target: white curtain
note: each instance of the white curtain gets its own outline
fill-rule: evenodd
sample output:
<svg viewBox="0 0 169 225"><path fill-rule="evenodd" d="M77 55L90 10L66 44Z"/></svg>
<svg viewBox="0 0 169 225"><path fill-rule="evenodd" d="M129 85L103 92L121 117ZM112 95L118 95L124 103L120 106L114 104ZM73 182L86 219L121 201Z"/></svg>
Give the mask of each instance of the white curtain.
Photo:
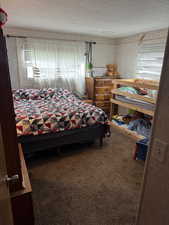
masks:
<svg viewBox="0 0 169 225"><path fill-rule="evenodd" d="M32 39L28 38L24 39L18 38L17 41L17 51L19 68L20 88L27 88L60 87L65 88L78 93L84 94L85 80L85 60L84 56L85 48L85 44L80 42L52 40Z"/></svg>
<svg viewBox="0 0 169 225"><path fill-rule="evenodd" d="M136 76L139 78L149 79L158 80L160 79L162 66L163 60L164 55L165 45L166 40L145 41L143 41L145 40L143 40L138 49L137 64L137 71Z"/></svg>

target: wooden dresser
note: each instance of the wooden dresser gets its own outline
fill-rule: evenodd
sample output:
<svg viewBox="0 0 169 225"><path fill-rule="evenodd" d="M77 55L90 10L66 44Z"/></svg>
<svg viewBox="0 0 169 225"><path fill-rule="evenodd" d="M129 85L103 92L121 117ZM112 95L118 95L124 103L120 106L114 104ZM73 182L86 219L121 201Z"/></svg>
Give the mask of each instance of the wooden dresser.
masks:
<svg viewBox="0 0 169 225"><path fill-rule="evenodd" d="M113 78L103 76L105 77L93 77L95 78L90 77L86 77L86 92L88 99L92 99L93 100L93 104L102 109L107 113L109 113L110 109L110 103L111 91L114 87L114 86L113 82L112 84Z"/></svg>

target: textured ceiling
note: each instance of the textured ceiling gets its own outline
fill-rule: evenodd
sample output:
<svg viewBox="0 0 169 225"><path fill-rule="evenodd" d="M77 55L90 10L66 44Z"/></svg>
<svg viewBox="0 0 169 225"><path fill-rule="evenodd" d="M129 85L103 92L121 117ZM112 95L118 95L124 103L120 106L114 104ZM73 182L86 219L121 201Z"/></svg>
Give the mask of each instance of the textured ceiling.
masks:
<svg viewBox="0 0 169 225"><path fill-rule="evenodd" d="M26 0L0 0L4 9L6 10L9 16L7 26L12 27L16 27L36 29L52 31L66 32L86 34L97 35L108 37L120 37L147 31L155 30L168 27L169 25L169 0Z"/></svg>

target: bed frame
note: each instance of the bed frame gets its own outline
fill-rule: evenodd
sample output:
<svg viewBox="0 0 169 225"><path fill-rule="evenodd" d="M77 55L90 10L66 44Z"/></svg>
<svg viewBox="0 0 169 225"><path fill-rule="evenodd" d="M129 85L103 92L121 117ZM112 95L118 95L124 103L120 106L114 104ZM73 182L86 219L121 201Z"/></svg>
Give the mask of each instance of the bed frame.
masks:
<svg viewBox="0 0 169 225"><path fill-rule="evenodd" d="M48 149L52 149L56 148L58 150L61 146L68 145L76 143L87 143L92 142L97 139L99 139L100 146L104 145L103 144L103 139L108 131L109 131L109 126L104 124L99 124L88 127L82 128L77 128L72 130L59 132L57 133L43 134L35 136L32 135L28 136L22 136L18 138L18 142L22 145L23 150L26 157L29 157L38 152L40 152Z"/></svg>

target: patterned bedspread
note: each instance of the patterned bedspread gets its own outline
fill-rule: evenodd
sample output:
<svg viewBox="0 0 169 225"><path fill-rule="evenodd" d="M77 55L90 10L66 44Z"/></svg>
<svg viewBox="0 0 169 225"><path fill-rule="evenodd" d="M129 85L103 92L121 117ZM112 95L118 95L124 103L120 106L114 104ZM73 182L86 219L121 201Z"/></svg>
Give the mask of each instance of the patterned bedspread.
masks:
<svg viewBox="0 0 169 225"><path fill-rule="evenodd" d="M72 93L67 90L61 89L40 89L42 90L34 89L18 89L13 91L13 95L15 112L16 116L16 127L18 136L27 135L35 135L74 129L75 128L80 128L100 123L101 124L107 124L108 122L107 115L99 108L89 104L83 102L76 97Z"/></svg>

